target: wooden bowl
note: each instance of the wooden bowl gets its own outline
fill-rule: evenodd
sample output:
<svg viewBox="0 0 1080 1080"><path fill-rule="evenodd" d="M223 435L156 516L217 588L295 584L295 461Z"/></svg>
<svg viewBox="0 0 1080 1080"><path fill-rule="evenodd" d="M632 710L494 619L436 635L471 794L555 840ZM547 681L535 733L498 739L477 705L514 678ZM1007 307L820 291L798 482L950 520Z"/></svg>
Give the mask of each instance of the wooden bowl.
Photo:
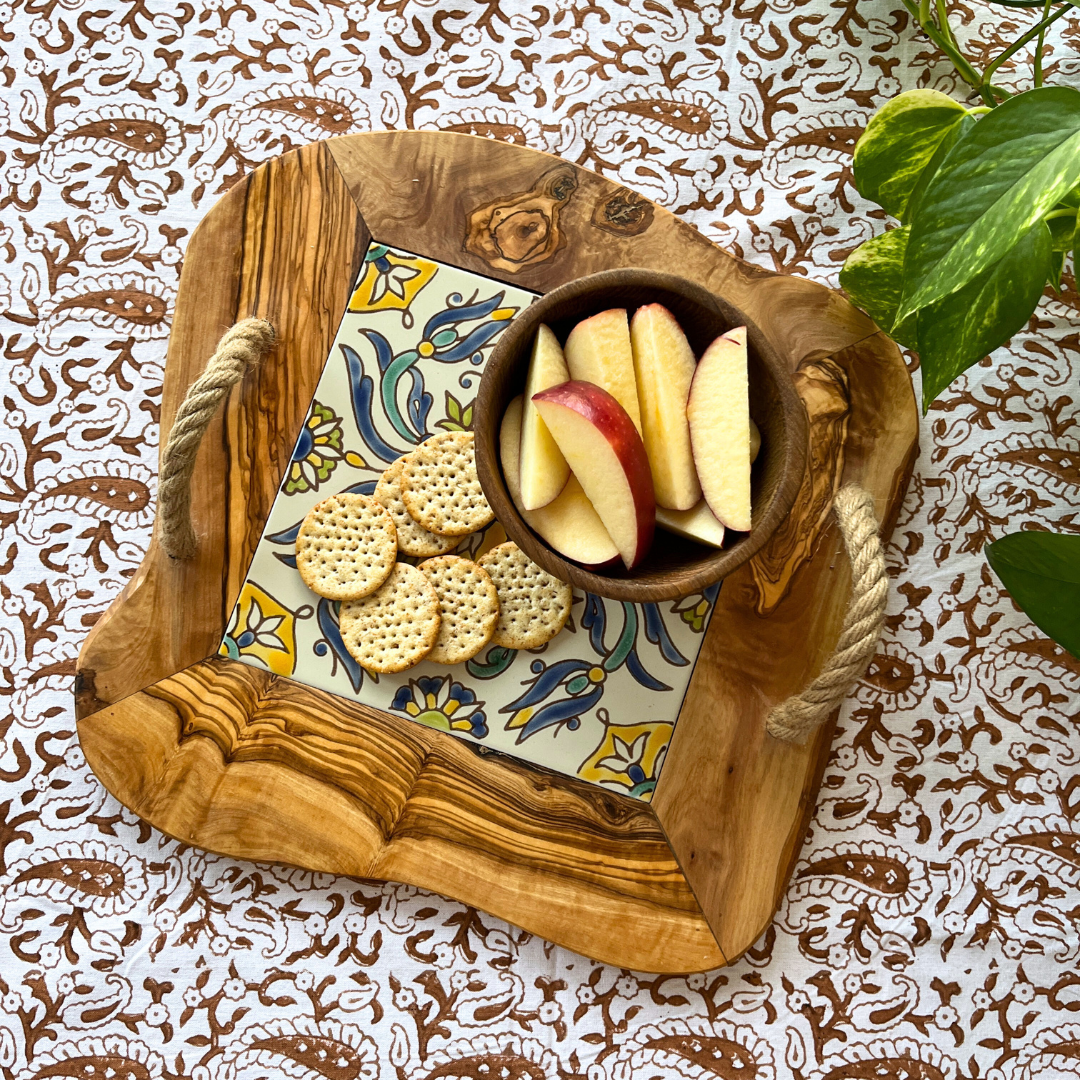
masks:
<svg viewBox="0 0 1080 1080"><path fill-rule="evenodd" d="M806 457L807 425L804 407L793 386L787 367L775 352L758 326L731 304L684 278L647 269L605 270L554 289L516 316L497 344L483 374L478 393L474 425L478 475L486 497L507 534L542 568L582 589L609 598L638 602L669 600L700 591L738 569L764 545L791 508L802 481ZM576 322L609 308L626 308L631 315L639 305L661 303L675 315L698 358L713 340L734 326L747 326L751 415L761 431L762 448L752 470L752 532L737 536L728 548L719 550L676 536L658 527L652 549L644 562L628 573L621 567L596 573L563 557L527 526L509 495L499 462L499 430L508 402L523 392L531 350L539 324L546 323L563 343Z"/></svg>

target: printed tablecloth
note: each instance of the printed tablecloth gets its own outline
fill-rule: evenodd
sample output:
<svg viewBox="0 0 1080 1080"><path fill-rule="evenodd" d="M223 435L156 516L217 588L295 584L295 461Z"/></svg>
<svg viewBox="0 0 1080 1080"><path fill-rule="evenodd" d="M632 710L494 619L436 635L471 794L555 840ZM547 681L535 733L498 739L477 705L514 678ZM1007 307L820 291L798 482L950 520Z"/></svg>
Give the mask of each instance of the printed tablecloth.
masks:
<svg viewBox="0 0 1080 1080"><path fill-rule="evenodd" d="M578 1078L1029 1078L1074 1075L1080 1060L1080 665L1043 637L1005 596L981 555L986 540L1025 526L1080 530L1079 300L1072 277L1005 350L955 383L923 422L920 459L888 556L893 588L882 650L844 708L807 845L774 924L737 965L708 974L657 978L600 966L461 905L417 890L216 858L163 838L109 798L87 768L73 734L71 676L81 637L139 564L154 513L162 359L187 238L219 193L261 162L313 139L376 128L430 127L483 134L551 151L647 194L751 262L833 284L846 252L885 222L851 187L851 148L873 110L899 90L925 84L963 96L950 67L916 33L898 0L739 0L703 6L681 0L280 2L23 0L0 6L0 312L4 381L0 428L0 1069L5 1077L241 1078ZM1012 39L1025 11L959 0L964 38L989 53ZM1048 80L1080 82L1080 15L1052 36ZM119 291L144 293L143 306L115 303Z"/></svg>

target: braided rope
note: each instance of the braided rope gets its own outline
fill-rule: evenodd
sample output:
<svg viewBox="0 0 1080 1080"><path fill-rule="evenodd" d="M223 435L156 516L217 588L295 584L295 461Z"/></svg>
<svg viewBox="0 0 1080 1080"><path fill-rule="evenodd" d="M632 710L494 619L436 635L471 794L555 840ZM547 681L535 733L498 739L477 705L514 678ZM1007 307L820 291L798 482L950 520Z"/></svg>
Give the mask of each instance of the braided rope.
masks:
<svg viewBox="0 0 1080 1080"><path fill-rule="evenodd" d="M888 587L884 558L872 495L856 485L848 484L836 495L834 505L845 547L852 565L852 595L836 647L819 674L805 690L773 708L767 719L766 730L777 739L801 744L809 732L823 721L839 706L876 653L884 624Z"/></svg>
<svg viewBox="0 0 1080 1080"><path fill-rule="evenodd" d="M206 428L221 402L242 378L249 367L259 361L272 347L275 334L272 326L264 320L249 318L239 322L225 332L202 373L190 387L177 412L162 459L158 495L158 507L161 546L172 559L190 558L196 551L196 540L190 517L191 483L198 448Z"/></svg>

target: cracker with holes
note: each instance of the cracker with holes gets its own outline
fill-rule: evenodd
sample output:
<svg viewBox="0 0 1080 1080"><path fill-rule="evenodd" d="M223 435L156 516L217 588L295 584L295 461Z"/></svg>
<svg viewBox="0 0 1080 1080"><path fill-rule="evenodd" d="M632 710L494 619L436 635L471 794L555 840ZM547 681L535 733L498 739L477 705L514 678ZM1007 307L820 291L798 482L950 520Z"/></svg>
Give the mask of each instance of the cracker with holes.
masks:
<svg viewBox="0 0 1080 1080"><path fill-rule="evenodd" d="M401 476L402 498L408 514L428 531L447 537L461 537L485 528L495 517L484 495L477 475L474 451L474 435L470 432L441 432L428 439L404 459Z"/></svg>
<svg viewBox="0 0 1080 1080"><path fill-rule="evenodd" d="M559 580L534 563L514 542L510 541L493 548L476 561L486 570L495 586L499 601L500 615L491 644L517 650L538 648L559 633L569 617L572 600L572 586Z"/></svg>
<svg viewBox="0 0 1080 1080"><path fill-rule="evenodd" d="M491 639L499 619L499 601L495 586L487 572L470 559L452 555L445 555L422 562L418 568L434 586L439 598L441 620L439 636L428 657L431 661L449 665L464 662L475 656Z"/></svg>
<svg viewBox="0 0 1080 1080"><path fill-rule="evenodd" d="M297 568L305 584L320 596L339 601L360 599L378 590L394 567L397 553L396 528L392 518L385 508L368 496L352 493L342 493L330 497L317 504L306 516L298 532L296 543Z"/></svg>
<svg viewBox="0 0 1080 1080"><path fill-rule="evenodd" d="M397 563L388 578L377 591L361 599L342 603L338 622L343 643L358 664L370 673L394 674L411 668L427 656L438 638L441 619L439 599L434 586L417 568L405 563Z"/></svg>
<svg viewBox="0 0 1080 1080"><path fill-rule="evenodd" d="M425 558L442 555L452 551L459 541L458 537L441 536L419 525L406 510L402 497L401 476L404 463L408 455L404 455L392 463L384 472L375 489L374 497L390 514L396 526L398 551L406 555Z"/></svg>

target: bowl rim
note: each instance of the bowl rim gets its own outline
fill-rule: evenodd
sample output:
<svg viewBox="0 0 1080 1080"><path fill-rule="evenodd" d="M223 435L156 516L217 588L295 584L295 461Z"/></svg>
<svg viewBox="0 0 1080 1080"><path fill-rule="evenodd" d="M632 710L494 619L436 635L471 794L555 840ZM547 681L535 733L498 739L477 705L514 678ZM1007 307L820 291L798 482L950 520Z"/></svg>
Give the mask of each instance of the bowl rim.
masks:
<svg viewBox="0 0 1080 1080"><path fill-rule="evenodd" d="M756 322L729 301L698 284L674 274L645 268L629 267L606 270L572 280L548 292L515 317L498 340L481 377L473 416L483 419L480 431L474 423L477 472L487 500L500 508L497 517L507 535L537 564L563 581L605 598L641 603L678 599L707 587L730 575L760 551L790 512L802 483L807 459L808 423L805 408L792 380L790 367L780 357ZM687 296L706 308L711 308L730 326L746 325L748 341L776 385L783 419L783 437L781 451L780 479L759 523L731 548L715 550L715 555L694 568L694 582L688 587L675 567L635 577L613 577L590 570L560 555L527 525L510 496L499 461L498 432L502 417L491 417L496 374L524 336L533 334L538 324L557 316L558 306L604 288L627 285L627 275L633 275L635 285L652 284Z"/></svg>

